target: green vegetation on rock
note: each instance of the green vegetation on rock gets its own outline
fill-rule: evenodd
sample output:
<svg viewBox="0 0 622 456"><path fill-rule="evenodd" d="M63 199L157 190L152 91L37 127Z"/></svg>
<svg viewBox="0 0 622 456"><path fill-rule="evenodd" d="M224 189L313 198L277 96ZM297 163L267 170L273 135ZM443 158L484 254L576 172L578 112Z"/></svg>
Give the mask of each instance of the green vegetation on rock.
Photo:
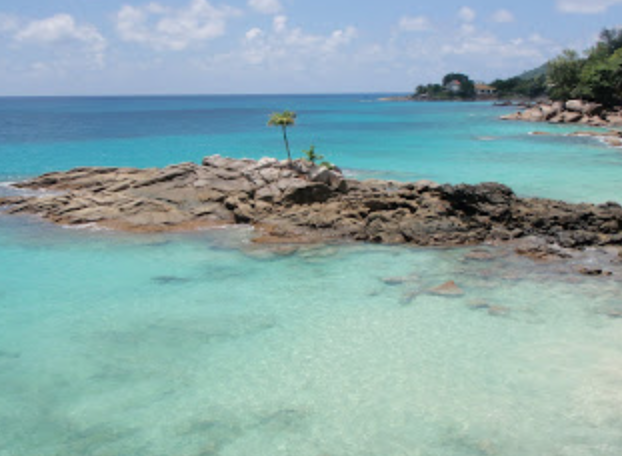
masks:
<svg viewBox="0 0 622 456"><path fill-rule="evenodd" d="M316 153L314 144L313 146L312 144L309 149L310 150L303 151L303 154L306 160L310 161L311 163L316 164L316 162L324 159L324 156Z"/></svg>

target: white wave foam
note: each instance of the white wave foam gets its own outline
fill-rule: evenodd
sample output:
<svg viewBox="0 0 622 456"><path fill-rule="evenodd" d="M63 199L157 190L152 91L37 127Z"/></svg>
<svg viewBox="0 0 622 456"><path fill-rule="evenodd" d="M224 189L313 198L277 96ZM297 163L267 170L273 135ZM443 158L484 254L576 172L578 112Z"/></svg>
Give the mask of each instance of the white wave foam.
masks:
<svg viewBox="0 0 622 456"><path fill-rule="evenodd" d="M10 181L6 181L4 182L0 182L0 193L4 193L8 196L25 197L35 197L54 196L58 196L63 194L65 192L40 189L27 189L15 187L18 182Z"/></svg>
<svg viewBox="0 0 622 456"><path fill-rule="evenodd" d="M110 228L101 226L95 223L85 223L87 224L69 225L61 225L62 229L75 230L86 230L96 232L108 231L112 231Z"/></svg>

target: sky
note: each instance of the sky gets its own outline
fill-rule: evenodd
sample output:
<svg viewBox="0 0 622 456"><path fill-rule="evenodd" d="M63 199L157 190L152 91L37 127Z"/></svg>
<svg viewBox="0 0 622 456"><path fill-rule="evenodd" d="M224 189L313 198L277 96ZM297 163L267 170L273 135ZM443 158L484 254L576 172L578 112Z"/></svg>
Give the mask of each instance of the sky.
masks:
<svg viewBox="0 0 622 456"><path fill-rule="evenodd" d="M277 93L411 92L417 84L437 82L448 72L463 72L478 82L512 76L540 65L566 48L581 50L593 45L601 28L622 25L622 0L276 0L0 0L0 95L232 94Z"/></svg>

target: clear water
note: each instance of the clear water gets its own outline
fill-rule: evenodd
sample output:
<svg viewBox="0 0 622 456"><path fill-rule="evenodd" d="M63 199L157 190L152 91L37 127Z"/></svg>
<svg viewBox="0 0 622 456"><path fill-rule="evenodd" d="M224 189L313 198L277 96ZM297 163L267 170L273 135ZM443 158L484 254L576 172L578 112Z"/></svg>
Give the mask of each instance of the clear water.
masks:
<svg viewBox="0 0 622 456"><path fill-rule="evenodd" d="M518 193L579 201L602 202L622 194L620 175L622 153L589 138L530 136L532 130L566 133L578 128L514 122L499 122L498 116L510 112L512 108L494 108L488 103L376 103L377 95L347 95L339 96L142 97L132 98L64 98L0 99L0 180L12 180L49 171L89 165L151 167L186 161L199 162L204 156L217 153L227 156L257 158L268 156L285 157L280 131L266 126L269 113L289 108L299 113L298 125L290 130L290 136L295 157L312 144L331 161L364 177L376 177L403 180L428 179L450 183L496 181L511 185Z"/></svg>
<svg viewBox="0 0 622 456"><path fill-rule="evenodd" d="M483 263L464 261L465 249L419 249L357 245L305 248L297 252L253 246L246 228L178 235L139 236L52 227L35 219L0 217L0 456L149 455L443 456L498 455L619 456L622 446L622 320L606 317L605 312L622 310L622 285L615 279L581 278L510 256ZM482 104L360 104L361 97L264 97L0 100L2 180L11 180L50 170L85 165L153 166L199 158L209 153L256 157L281 153L278 133L264 126L266 113L284 107L300 110L300 124L291 132L298 149L314 141L335 161L360 176L458 181L501 180L526 194L592 201L619 200L620 152L593 141L527 136L528 131L560 128L496 122L499 111ZM418 293L453 279L466 291L463 297L445 297ZM390 277L407 277L403 285L386 283ZM480 309L482 301L499 308Z"/></svg>

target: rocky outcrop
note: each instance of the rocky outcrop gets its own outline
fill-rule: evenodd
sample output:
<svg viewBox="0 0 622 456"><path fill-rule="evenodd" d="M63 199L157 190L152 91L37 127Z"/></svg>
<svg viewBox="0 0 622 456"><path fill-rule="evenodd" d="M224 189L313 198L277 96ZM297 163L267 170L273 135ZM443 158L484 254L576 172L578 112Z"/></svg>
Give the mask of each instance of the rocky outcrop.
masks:
<svg viewBox="0 0 622 456"><path fill-rule="evenodd" d="M523 111L500 117L504 120L519 120L532 122L567 123L571 123L580 124L597 127L617 127L622 126L622 112L620 108L612 110L605 110L603 106L599 104L580 100L570 100L564 103L560 101L554 102L542 102Z"/></svg>
<svg viewBox="0 0 622 456"><path fill-rule="evenodd" d="M577 137L588 137L598 139L612 147L618 148L622 147L622 131L612 129L607 131L588 130L584 131L577 131L560 136ZM549 132L535 131L530 134L532 135L537 136L559 136Z"/></svg>
<svg viewBox="0 0 622 456"><path fill-rule="evenodd" d="M0 199L0 204L8 214L34 214L54 223L69 225L95 224L100 226L129 231L159 231L182 230L226 224L251 224L257 228L257 242L303 242L332 239L434 246L470 245L490 241L505 241L533 236L564 248L576 249L588 246L622 245L622 207L614 202L602 205L572 204L545 199L519 198L506 186L494 183L474 185L441 185L428 181L409 183L374 180L361 181L345 178L338 169L331 170L300 160L290 164L272 159L240 160L212 156L204 159L203 164L185 163L160 169L80 168L65 172L50 173L16 185L20 188L53 191L38 197L27 196Z"/></svg>

